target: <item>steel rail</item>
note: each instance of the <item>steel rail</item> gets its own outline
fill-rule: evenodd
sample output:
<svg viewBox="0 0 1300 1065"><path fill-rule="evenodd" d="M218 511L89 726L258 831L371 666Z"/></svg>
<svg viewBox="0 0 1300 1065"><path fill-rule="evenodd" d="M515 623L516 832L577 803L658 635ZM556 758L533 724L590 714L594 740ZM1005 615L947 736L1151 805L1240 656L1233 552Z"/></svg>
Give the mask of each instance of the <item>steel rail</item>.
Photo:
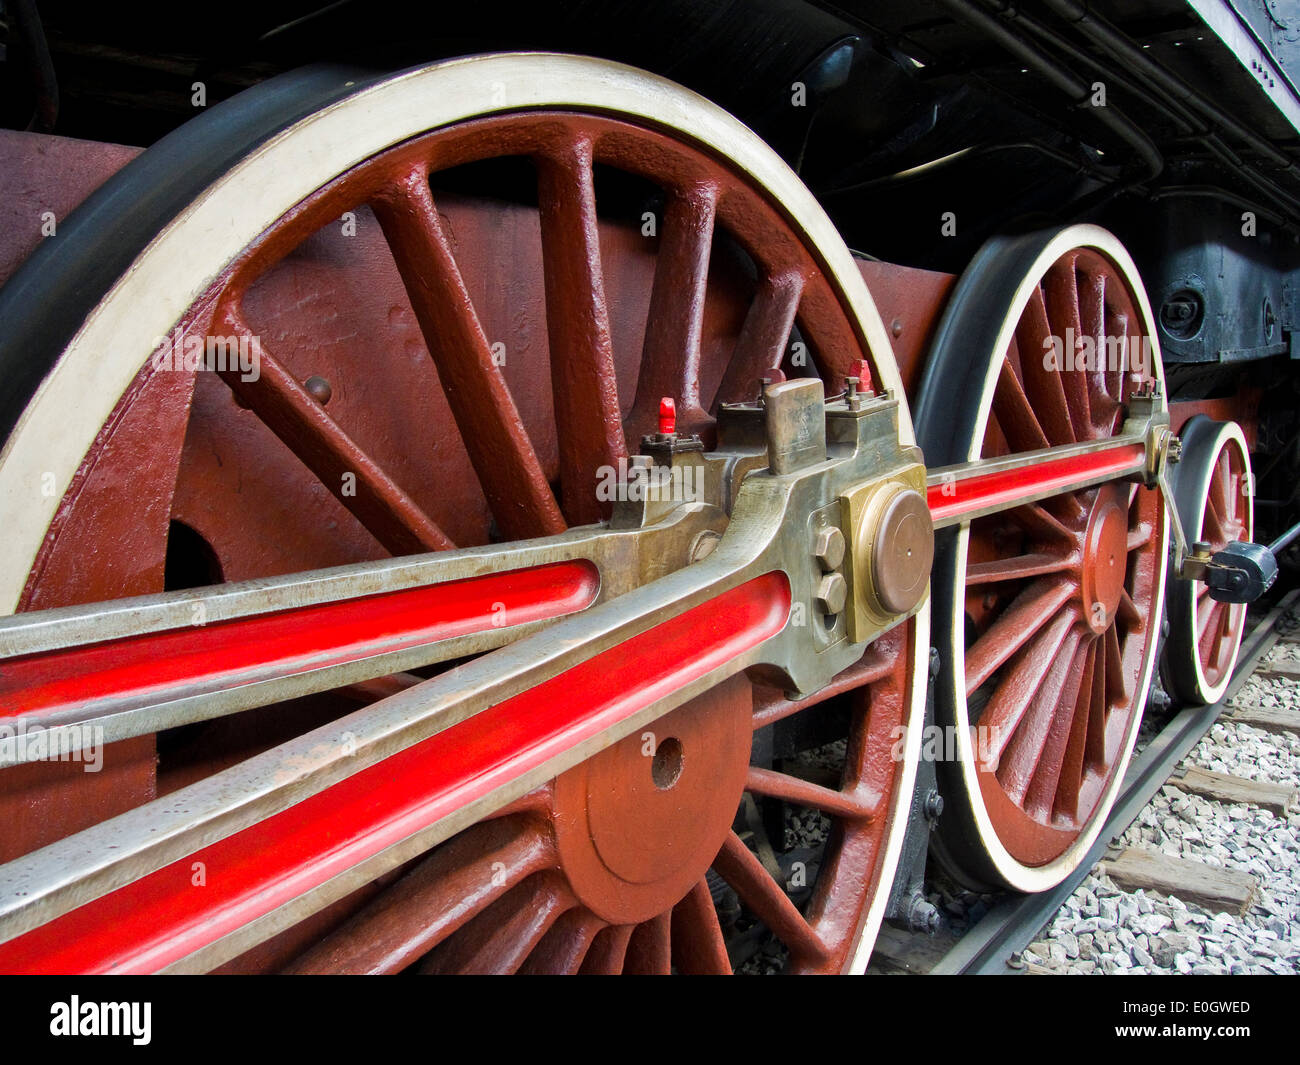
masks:
<svg viewBox="0 0 1300 1065"><path fill-rule="evenodd" d="M1036 895L1005 897L993 906L983 918L959 940L929 972L936 975L971 974L1016 974L1026 971L1009 963L1035 939L1103 856L1110 845L1128 828L1178 765L1208 731L1278 638L1275 626L1300 600L1300 588L1288 592L1244 640L1232 681L1221 698L1211 705L1185 708L1177 713L1130 764L1120 795L1095 843L1072 874L1056 887Z"/></svg>

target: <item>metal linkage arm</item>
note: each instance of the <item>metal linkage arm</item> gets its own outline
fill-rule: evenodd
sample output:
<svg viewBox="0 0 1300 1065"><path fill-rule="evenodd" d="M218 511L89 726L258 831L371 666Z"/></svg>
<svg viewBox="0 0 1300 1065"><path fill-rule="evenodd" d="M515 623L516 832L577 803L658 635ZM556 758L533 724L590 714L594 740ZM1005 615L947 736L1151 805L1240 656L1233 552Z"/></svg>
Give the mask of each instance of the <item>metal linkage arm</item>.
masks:
<svg viewBox="0 0 1300 1065"><path fill-rule="evenodd" d="M0 766L21 762L34 752L67 752L331 689L500 647L546 624L628 590L643 569L684 553L681 544L706 529L722 529L725 517L712 507L680 508L651 528L623 531L587 527L550 538L507 545L405 557L276 578L15 615L0 620Z"/></svg>
<svg viewBox="0 0 1300 1065"><path fill-rule="evenodd" d="M925 581L871 583L885 549L917 537L891 537L889 529L916 525L906 501L920 475L915 450L898 446L897 404L887 398L853 410L824 408L819 382L799 381L770 389L766 412L769 468L753 469L752 452L738 452L730 466L746 468L726 531L703 560L667 572L669 547L697 559L700 539L682 532L631 553L626 591L204 780L0 867L0 969L13 972L205 970L227 960L404 862L742 670L758 666L792 691L814 691L861 657L866 643L922 606ZM16 646L33 654L77 647L75 622L66 617ZM851 524L849 558L836 558L825 548L823 530L843 523L852 514L877 534L863 541ZM825 590L844 566L856 611L850 636L845 599ZM717 508L691 503L672 520L685 523L698 510L705 530ZM179 600L156 604L158 632L167 633ZM565 558L534 557L537 565L570 565L593 554L576 550ZM254 620L225 600L223 618L241 626ZM586 546L619 542L593 530ZM137 713L158 714L146 691ZM579 580L572 601L575 609L589 588ZM480 558L485 569L517 555ZM205 870L203 889L193 886L196 867ZM819 513L828 524L810 526L808 517ZM104 674L101 693L117 699ZM132 618L129 637L143 636Z"/></svg>

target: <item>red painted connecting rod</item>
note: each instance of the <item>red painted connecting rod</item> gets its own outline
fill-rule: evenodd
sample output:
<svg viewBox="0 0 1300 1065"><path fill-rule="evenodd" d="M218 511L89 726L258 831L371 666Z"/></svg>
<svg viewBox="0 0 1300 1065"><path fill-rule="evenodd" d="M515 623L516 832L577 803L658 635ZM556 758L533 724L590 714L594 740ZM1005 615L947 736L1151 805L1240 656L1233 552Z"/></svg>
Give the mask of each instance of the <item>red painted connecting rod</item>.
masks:
<svg viewBox="0 0 1300 1065"><path fill-rule="evenodd" d="M47 920L0 943L0 970L11 972L147 972L171 966L442 820L748 652L785 629L792 601L786 574L775 570L722 592L716 597L639 632L524 690L256 821L70 908L66 904ZM512 583L514 624L581 611L594 600L597 588L590 565L580 561L537 566L212 624L205 629L200 653L192 632L170 629L77 648L59 648L0 662L0 722L24 715L37 717L88 702L155 697L160 692L233 684L242 677L317 668L414 641L424 642L487 630L505 580ZM1106 449L1032 459L1019 468L960 471L929 486L929 503L937 524L1037 497L1086 481L1131 475L1144 467L1145 446L1128 441Z"/></svg>

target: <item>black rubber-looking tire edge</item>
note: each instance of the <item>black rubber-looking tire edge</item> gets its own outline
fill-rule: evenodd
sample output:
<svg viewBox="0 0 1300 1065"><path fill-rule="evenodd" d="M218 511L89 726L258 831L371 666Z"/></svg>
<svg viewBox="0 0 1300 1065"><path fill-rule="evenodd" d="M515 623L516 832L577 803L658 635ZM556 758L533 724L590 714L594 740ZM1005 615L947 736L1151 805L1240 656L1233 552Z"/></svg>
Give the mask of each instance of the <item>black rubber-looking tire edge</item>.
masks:
<svg viewBox="0 0 1300 1065"><path fill-rule="evenodd" d="M1178 513L1190 546L1200 535L1199 517L1205 509L1205 483L1212 474L1208 467L1218 453L1217 441L1226 423L1198 414L1188 419L1179 433L1182 446L1182 458L1173 468L1170 480ZM1197 586L1195 582L1179 579L1171 571L1166 590L1166 615L1170 620L1170 630L1161 650L1160 675L1166 690L1179 706L1205 705L1196 693L1196 681L1189 681L1185 672L1173 667L1186 664L1199 654L1198 647L1188 645L1182 626L1174 623L1192 613L1192 602Z"/></svg>
<svg viewBox="0 0 1300 1065"><path fill-rule="evenodd" d="M916 437L930 469L967 461L969 442L975 437L987 372L992 349L1002 325L1001 311L1012 303L1017 289L1054 231L1042 231L1020 236L992 238L982 246L960 276L933 337L913 408ZM977 838L965 838L945 826L974 821L956 763L940 760L935 768L947 809L930 841L931 851L949 876L971 890L1000 890L1005 886ZM938 532L931 572L932 626L944 624L958 606L952 599L952 585L956 574L958 525ZM936 724L951 727L956 724L954 663L950 655L941 655L939 673L934 679Z"/></svg>

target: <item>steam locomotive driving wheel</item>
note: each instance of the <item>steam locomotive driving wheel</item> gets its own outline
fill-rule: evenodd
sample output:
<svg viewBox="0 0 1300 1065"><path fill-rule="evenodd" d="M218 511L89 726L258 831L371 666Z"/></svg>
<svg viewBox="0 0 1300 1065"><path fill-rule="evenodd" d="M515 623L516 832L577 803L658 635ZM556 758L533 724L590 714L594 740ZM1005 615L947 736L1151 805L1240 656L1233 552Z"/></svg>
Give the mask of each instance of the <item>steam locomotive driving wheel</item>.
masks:
<svg viewBox="0 0 1300 1065"><path fill-rule="evenodd" d="M798 639L845 647L845 608L825 582L842 567L801 511L779 549L785 567L739 581L750 547L727 536L726 499L666 509L668 531L644 548L598 490L611 471L628 472L645 436L713 449L723 404L753 404L764 378L820 376L834 394L852 372L881 390L877 452L906 451L912 432L887 337L847 249L798 179L757 137L706 101L655 77L602 62L550 54L463 59L369 81L325 70L274 80L195 121L114 177L8 287L2 365L31 365L0 467L0 491L13 518L2 590L11 618L0 682L51 727L107 727L109 772L87 804L87 780L37 764L0 767L0 807L15 826L0 871L0 955L8 971L269 970L353 972L731 972L745 928L766 927L798 972L864 968L901 844L915 760L897 738L920 720L928 646L925 611L890 629L883 614L827 682L799 690L755 657L765 641ZM787 808L819 812L824 838L795 875L776 833ZM21 627L24 612L56 609L57 639ZM665 582L685 569L702 574L668 597ZM211 336L242 356L211 365ZM114 611L121 596L152 596L141 610ZM675 400L676 426L658 421L663 398ZM182 361L195 337L208 366Z"/></svg>
<svg viewBox="0 0 1300 1065"><path fill-rule="evenodd" d="M1208 543L1211 555L1234 541L1251 541L1253 534L1253 485L1249 454L1242 428L1233 422L1218 422L1196 414L1181 429L1182 457L1173 474L1173 488L1185 534L1195 542ZM1168 593L1170 631L1161 661L1162 677L1170 694L1182 704L1209 704L1219 700L1228 686L1243 636L1246 616L1246 604L1217 602L1210 596L1208 586L1202 582L1170 581Z"/></svg>
<svg viewBox="0 0 1300 1065"><path fill-rule="evenodd" d="M933 579L941 669L936 689L936 714L956 735L958 758L939 766L947 809L935 850L960 880L1038 892L1058 882L1083 859L1113 803L1133 744L1152 671L1163 603L1168 531L1160 490L1125 478L1053 495L962 523L939 538ZM993 240L964 272L940 325L918 405L917 430L931 466L1004 459L1008 468L1037 450L1066 447L1086 458L1120 434L1135 402L1162 408L1162 374L1150 309L1133 263L1114 237L1093 226L1076 226L1054 233Z"/></svg>

